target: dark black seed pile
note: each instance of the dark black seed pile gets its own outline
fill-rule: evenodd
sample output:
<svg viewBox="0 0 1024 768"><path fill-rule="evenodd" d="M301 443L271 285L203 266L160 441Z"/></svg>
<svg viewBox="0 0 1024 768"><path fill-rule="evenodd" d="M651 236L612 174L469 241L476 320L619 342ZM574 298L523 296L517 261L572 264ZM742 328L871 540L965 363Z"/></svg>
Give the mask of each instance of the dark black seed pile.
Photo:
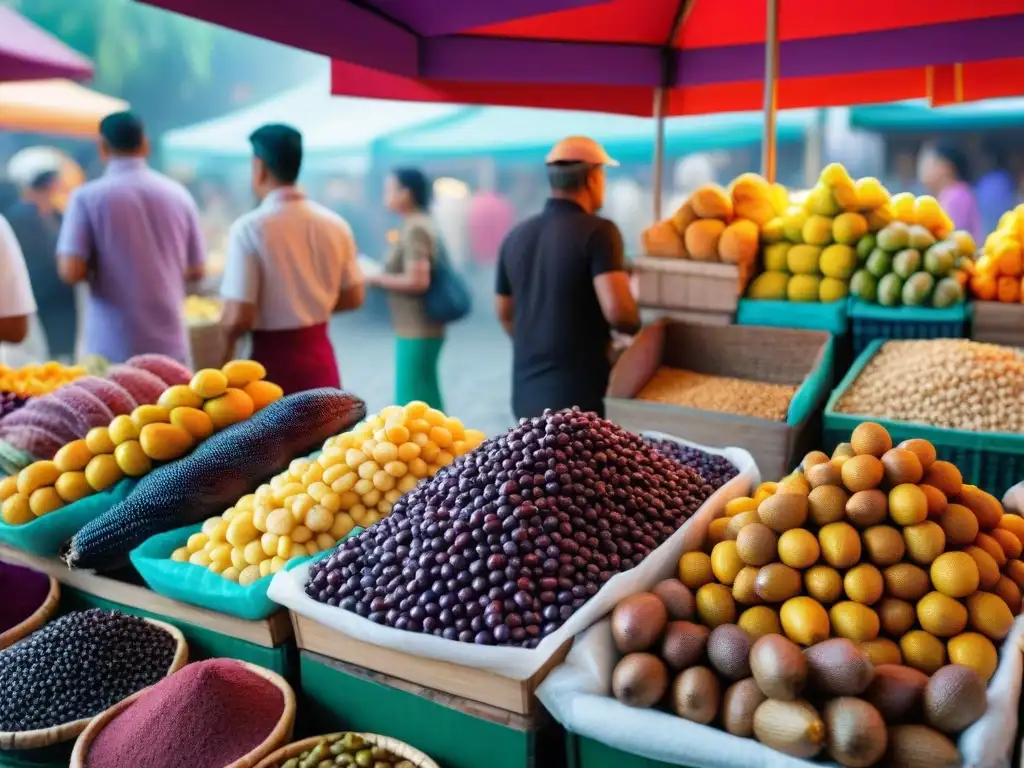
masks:
<svg viewBox="0 0 1024 768"><path fill-rule="evenodd" d="M43 729L94 716L132 694L157 682L166 675L174 659L176 645L173 636L139 618L120 613L94 609L66 614L0 653L0 732L17 732Z"/></svg>
<svg viewBox="0 0 1024 768"><path fill-rule="evenodd" d="M650 438L644 438L645 441L663 455L673 459L697 472L713 490L716 490L733 478L738 475L738 469L729 460L722 456L708 453L699 449L685 446L670 440Z"/></svg>
<svg viewBox="0 0 1024 768"><path fill-rule="evenodd" d="M312 567L305 592L316 600L354 612L380 624L465 642L531 647L556 630L616 573L635 567L699 508L711 490L695 472L651 449L642 439L593 414L574 409L527 420L502 437L487 441L399 500L389 515Z"/></svg>
<svg viewBox="0 0 1024 768"><path fill-rule="evenodd" d="M27 402L27 398L22 397L12 392L4 391L0 391L0 418L19 409Z"/></svg>

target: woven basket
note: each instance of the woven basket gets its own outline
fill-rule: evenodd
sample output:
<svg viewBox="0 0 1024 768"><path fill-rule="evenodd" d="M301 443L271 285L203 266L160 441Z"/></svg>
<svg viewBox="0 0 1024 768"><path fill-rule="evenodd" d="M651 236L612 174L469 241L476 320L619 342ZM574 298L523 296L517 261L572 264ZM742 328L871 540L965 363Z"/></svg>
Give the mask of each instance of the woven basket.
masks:
<svg viewBox="0 0 1024 768"><path fill-rule="evenodd" d="M262 667L245 662L239 661L247 670L268 680L281 691L284 701L283 711L275 728L259 746L225 768L250 768L291 738L296 711L296 699L293 689L284 678ZM69 768L86 768L89 749L93 741L108 723L150 689L147 688L126 699L97 716L82 732L75 744L70 761Z"/></svg>
<svg viewBox="0 0 1024 768"><path fill-rule="evenodd" d="M0 732L0 754L4 750L22 750L46 747L77 738L96 718L86 718L45 729L20 732ZM176 640L176 650L174 658L167 672L168 677L188 662L188 645L182 633L174 626L153 619L143 619L170 634Z"/></svg>
<svg viewBox="0 0 1024 768"><path fill-rule="evenodd" d="M58 607L60 599L60 584L52 575L49 579L49 589L47 597L34 613L20 623L0 634L0 650L6 648L40 628L50 620Z"/></svg>
<svg viewBox="0 0 1024 768"><path fill-rule="evenodd" d="M383 747L399 757L412 763L418 768L439 768L438 764L425 754L404 742L389 737L376 734L358 733L361 738L372 745ZM277 768L287 760L315 747L322 739L341 736L344 732L312 737L286 745L267 757L261 762L257 764L256 768Z"/></svg>

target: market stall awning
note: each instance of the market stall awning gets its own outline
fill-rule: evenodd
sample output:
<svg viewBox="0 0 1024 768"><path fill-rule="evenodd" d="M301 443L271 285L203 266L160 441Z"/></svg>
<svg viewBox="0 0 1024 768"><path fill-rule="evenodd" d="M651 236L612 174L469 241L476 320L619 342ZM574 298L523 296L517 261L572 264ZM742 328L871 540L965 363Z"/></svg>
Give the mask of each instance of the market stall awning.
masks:
<svg viewBox="0 0 1024 768"><path fill-rule="evenodd" d="M997 129L1024 129L1024 98L1002 99L938 107L933 107L923 100L884 105L857 107L850 109L850 122L852 126L868 130L902 132L958 131L981 131Z"/></svg>
<svg viewBox="0 0 1024 768"><path fill-rule="evenodd" d="M304 148L307 153L355 154L367 152L375 141L411 126L443 119L459 112L461 108L436 104L413 104L330 96L328 78L324 76L292 90L219 118L168 132L162 138L162 149L175 156L246 157L252 152L247 138L258 127L267 123L288 123L302 132Z"/></svg>
<svg viewBox="0 0 1024 768"><path fill-rule="evenodd" d="M19 81L35 79L66 78L74 80L85 80L92 77L93 69L89 60L5 5L0 5L0 81Z"/></svg>
<svg viewBox="0 0 1024 768"><path fill-rule="evenodd" d="M467 15L471 0L431 6L433 25L411 16L414 0L376 0L357 4L340 0L295 0L301 7L284 16L267 8L270 0L154 0L157 5L335 57L356 69L335 70L334 92L381 98L420 98L461 103L496 103L523 106L554 106L649 115L652 110L651 89L665 85L680 89L756 84L764 77L765 0L607 0L565 9L555 4L551 12L531 16L527 0L505 3L502 12L517 19L481 25ZM853 6L838 0L788 0L780 4L780 77L785 81L848 76L868 70L920 70L923 66L962 63L1016 55L1024 28L1024 4L1019 0L992 0L970 4L955 0L909 0L901 4L871 0ZM724 95L694 94L692 100L720 104ZM672 113L700 111L678 103L669 106ZM367 69L398 80L362 77ZM817 82L800 82L797 89L814 91ZM833 102L842 97L829 86ZM730 110L751 108L729 103Z"/></svg>
<svg viewBox="0 0 1024 768"><path fill-rule="evenodd" d="M51 134L72 137L88 138L98 136L99 121L108 114L129 108L127 102L88 89L69 80L37 80L33 81L0 83L0 130Z"/></svg>
<svg viewBox="0 0 1024 768"><path fill-rule="evenodd" d="M469 109L441 125L430 125L401 132L382 142L381 151L390 157L415 159L454 158L472 156L493 155L507 159L515 157L541 158L553 143L567 135L584 133L601 142L612 155L621 160L650 162L657 129L651 119L632 116L593 114L562 110L541 110L521 108L485 107ZM764 119L760 113L749 112L723 115L674 118L665 122L665 153L675 155L723 149L760 143ZM779 113L777 136L780 142L802 140L815 120L814 109Z"/></svg>

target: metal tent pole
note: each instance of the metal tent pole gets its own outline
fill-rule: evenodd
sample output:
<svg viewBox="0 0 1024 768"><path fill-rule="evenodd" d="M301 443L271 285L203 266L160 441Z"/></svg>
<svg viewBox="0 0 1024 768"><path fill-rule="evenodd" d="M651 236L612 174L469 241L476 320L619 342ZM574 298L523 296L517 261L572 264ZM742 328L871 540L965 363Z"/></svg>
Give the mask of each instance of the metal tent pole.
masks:
<svg viewBox="0 0 1024 768"><path fill-rule="evenodd" d="M780 0L767 0L767 10L765 48L764 110L764 126L762 144L762 175L770 182L774 182L776 177L776 115L779 47L778 30Z"/></svg>

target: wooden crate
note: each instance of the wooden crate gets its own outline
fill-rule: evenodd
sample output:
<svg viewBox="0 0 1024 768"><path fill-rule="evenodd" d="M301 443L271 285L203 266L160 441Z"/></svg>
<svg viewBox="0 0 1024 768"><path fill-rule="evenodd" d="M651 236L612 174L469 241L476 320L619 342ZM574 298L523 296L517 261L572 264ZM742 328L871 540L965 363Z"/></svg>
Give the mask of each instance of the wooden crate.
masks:
<svg viewBox="0 0 1024 768"><path fill-rule="evenodd" d="M668 258L638 257L633 262L632 267L638 290L638 303L642 306L689 312L726 314L731 317L735 312L738 304L740 291L740 270L736 265Z"/></svg>
<svg viewBox="0 0 1024 768"><path fill-rule="evenodd" d="M973 318L971 338L976 341L1015 347L1024 347L1024 303L1006 303L990 301L975 301L973 305Z"/></svg>
<svg viewBox="0 0 1024 768"><path fill-rule="evenodd" d="M551 670L563 661L572 644L569 640L532 677L525 680L516 680L484 670L417 656L360 641L296 613L291 613L298 648L373 671L386 673L395 678L519 714L532 714L540 707L534 692Z"/></svg>
<svg viewBox="0 0 1024 768"><path fill-rule="evenodd" d="M826 332L735 325L720 327L663 321L645 327L614 366L605 399L606 417L630 431L661 431L701 444L716 447L742 446L752 454L764 479L777 479L787 474L807 451L815 447L819 439L820 415L832 383L832 339ZM638 394L662 365L706 374L806 387L813 402L808 414L794 424L635 400Z"/></svg>
<svg viewBox="0 0 1024 768"><path fill-rule="evenodd" d="M735 318L733 313L728 311L721 312L672 310L648 307L641 307L641 321L646 325L665 319L704 325L710 325L723 326L732 324Z"/></svg>
<svg viewBox="0 0 1024 768"><path fill-rule="evenodd" d="M544 710L531 715L518 714L303 650L300 655L302 697L306 714L304 728L312 734L344 730L385 733L418 748L446 768L564 768L563 731Z"/></svg>
<svg viewBox="0 0 1024 768"><path fill-rule="evenodd" d="M287 612L282 610L265 620L253 621L241 619L166 598L142 586L86 571L71 570L57 558L42 558L6 545L0 545L0 560L29 567L55 577L62 585L107 602L146 612L176 625L180 623L192 625L264 648L275 648L287 642L293 635Z"/></svg>

